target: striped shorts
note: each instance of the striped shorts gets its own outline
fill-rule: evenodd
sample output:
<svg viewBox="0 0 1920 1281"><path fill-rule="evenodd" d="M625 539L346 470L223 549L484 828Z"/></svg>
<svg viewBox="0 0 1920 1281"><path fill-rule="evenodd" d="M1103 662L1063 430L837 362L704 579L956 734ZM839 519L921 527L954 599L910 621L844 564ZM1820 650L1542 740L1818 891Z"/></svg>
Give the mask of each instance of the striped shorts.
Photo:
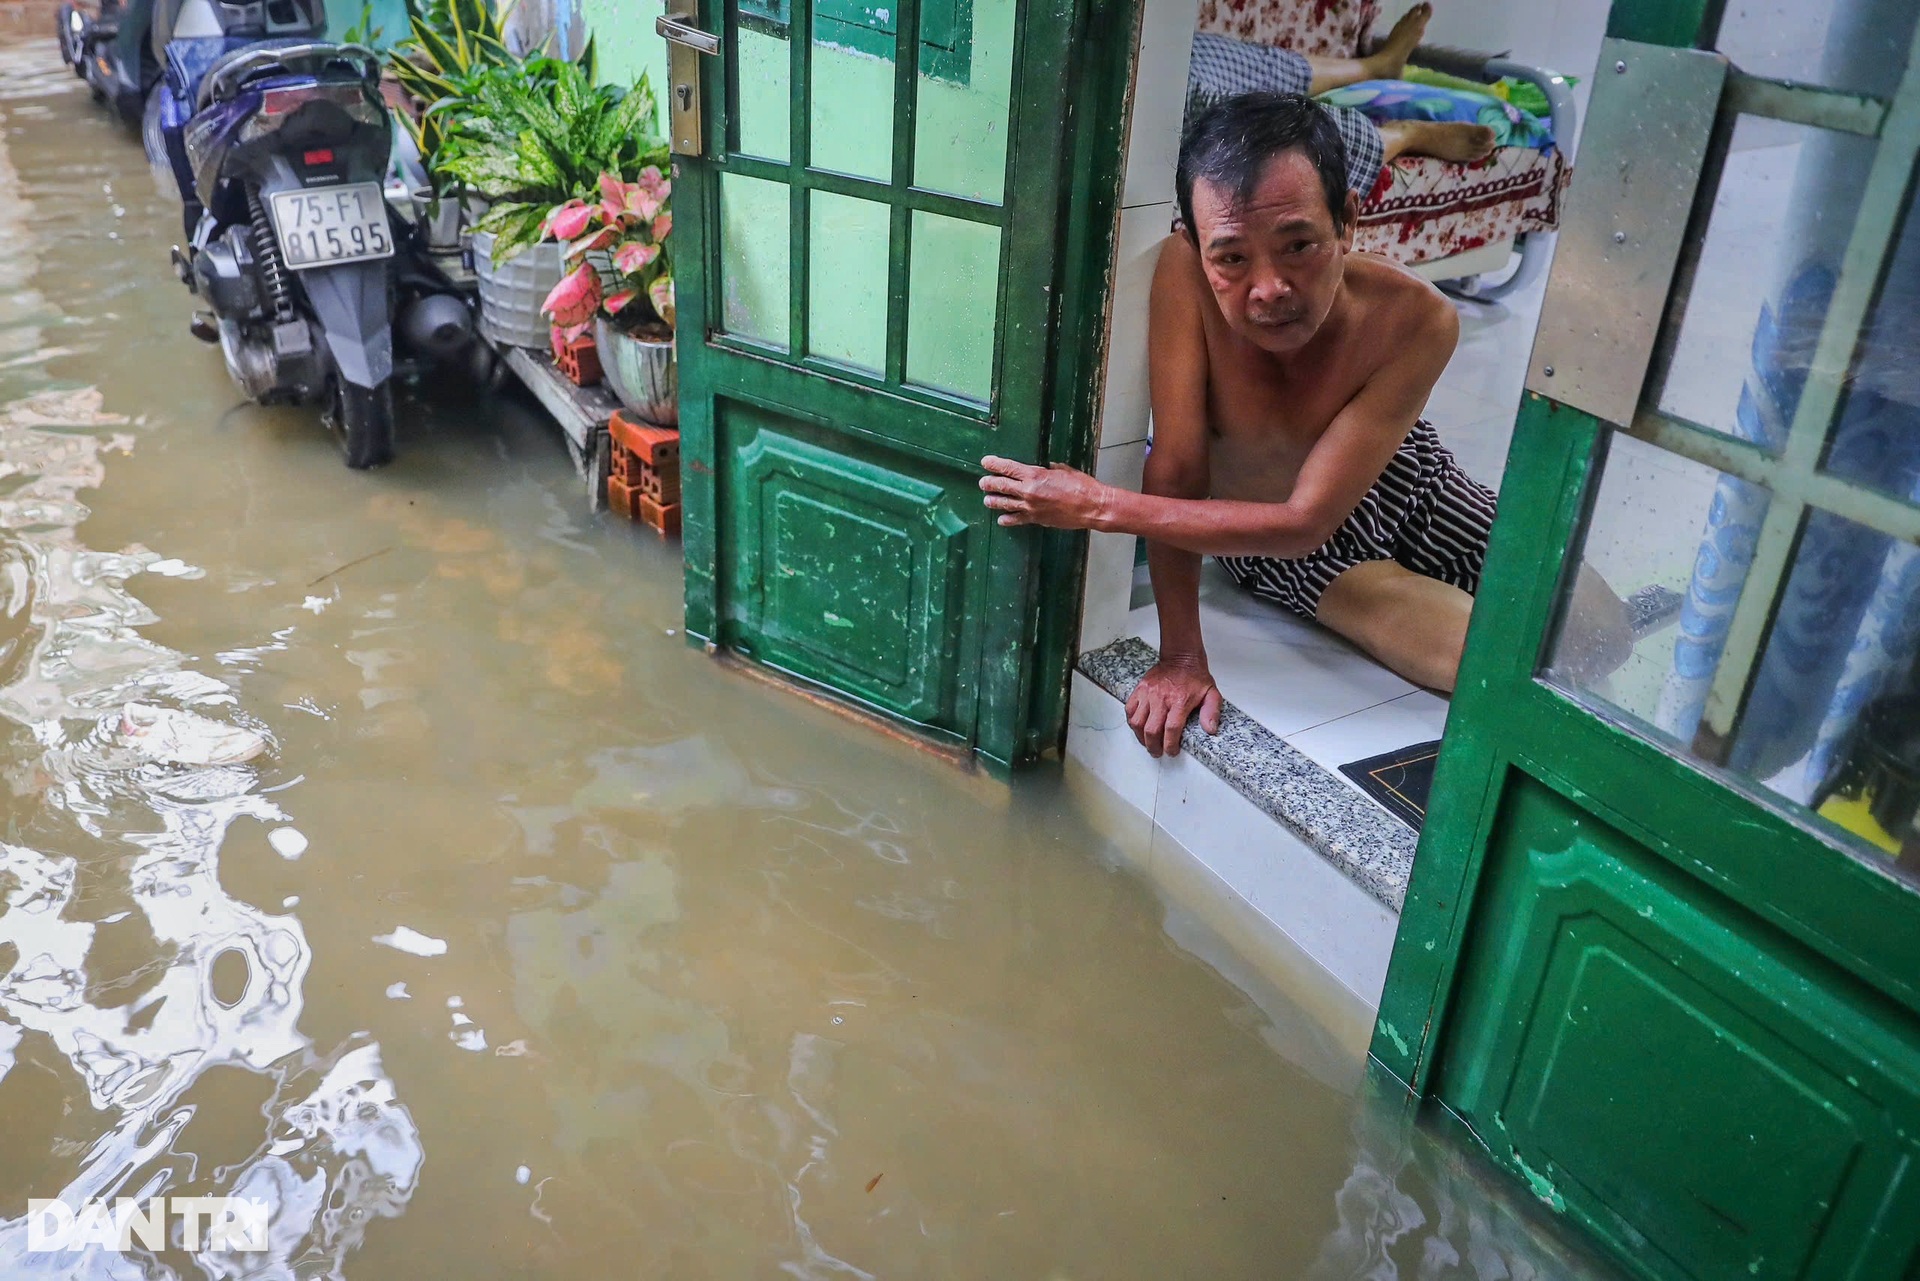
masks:
<svg viewBox="0 0 1920 1281"><path fill-rule="evenodd" d="M1190 61L1186 118L1188 122L1207 105L1224 98L1257 91L1309 95L1312 71L1306 57L1288 50L1202 32L1193 38ZM1364 204L1372 190L1384 164L1384 144L1376 124L1359 110L1317 103L1337 124L1345 147L1348 183Z"/></svg>
<svg viewBox="0 0 1920 1281"><path fill-rule="evenodd" d="M1430 423L1418 420L1377 481L1325 545L1304 558L1282 559L1256 556L1216 558L1240 587L1309 619L1315 617L1322 593L1339 574L1364 562L1392 560L1415 573L1477 593L1497 500L1491 491L1471 478L1442 444Z"/></svg>

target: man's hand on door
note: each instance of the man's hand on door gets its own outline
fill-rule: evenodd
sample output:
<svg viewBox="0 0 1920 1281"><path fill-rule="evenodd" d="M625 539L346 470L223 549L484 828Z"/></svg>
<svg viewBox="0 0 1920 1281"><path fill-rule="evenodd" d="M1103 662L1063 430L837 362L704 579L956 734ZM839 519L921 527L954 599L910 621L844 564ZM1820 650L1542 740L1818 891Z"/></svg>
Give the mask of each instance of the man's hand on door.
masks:
<svg viewBox="0 0 1920 1281"><path fill-rule="evenodd" d="M1000 513L998 523L1003 526L1034 525L1065 529L1099 529L1108 511L1110 487L1085 473L1060 464L1044 467L988 455L981 461L988 474L979 481L988 508Z"/></svg>

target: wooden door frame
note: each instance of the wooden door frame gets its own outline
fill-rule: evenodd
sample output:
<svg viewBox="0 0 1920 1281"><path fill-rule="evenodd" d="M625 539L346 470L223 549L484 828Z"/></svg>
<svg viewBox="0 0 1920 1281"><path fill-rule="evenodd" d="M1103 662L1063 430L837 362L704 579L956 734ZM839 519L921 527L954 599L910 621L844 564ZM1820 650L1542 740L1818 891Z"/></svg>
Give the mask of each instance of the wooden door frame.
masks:
<svg viewBox="0 0 1920 1281"><path fill-rule="evenodd" d="M1011 128L1002 232L1010 241L1002 276L995 401L982 442L1009 441L1004 451L1089 469L1093 463L1113 254L1124 169L1124 120L1142 0L1022 0L1012 73ZM1086 534L995 526L981 553L991 560L972 744L977 757L997 769L1025 763L1059 746L1064 733L1066 700L1078 633ZM715 434L708 391L692 385L683 420L687 640L712 647L719 618ZM688 359L691 345L706 346L717 311L707 285L720 279L720 248L711 215L718 207L718 169L711 161L675 157L682 207L700 212L676 225L679 258L703 266L680 282L682 369L701 368L704 354ZM799 372L852 394L894 394L801 361L767 360L761 369L741 369L770 407L781 404L778 387ZM708 152L724 158L730 129L726 67L710 66L701 83ZM918 73L916 21L902 21L896 36L897 84L909 84ZM798 0L788 17L796 68L809 40L811 3ZM1012 241L1018 220L1054 220L1057 242ZM702 28L724 34L726 0L699 0ZM897 234L890 260L890 291L903 306L906 271ZM797 677L796 681L893 724L898 718L824 686ZM809 126L806 96L795 94L794 138ZM977 460L943 452L927 456L943 465L977 467ZM896 192L910 166L896 129ZM916 397L932 415L941 413L938 395ZM1064 120L1034 107L1062 102ZM791 168L803 166L806 154L795 145ZM737 361L738 345L714 347ZM1009 406L1009 386L1020 388L1019 404Z"/></svg>

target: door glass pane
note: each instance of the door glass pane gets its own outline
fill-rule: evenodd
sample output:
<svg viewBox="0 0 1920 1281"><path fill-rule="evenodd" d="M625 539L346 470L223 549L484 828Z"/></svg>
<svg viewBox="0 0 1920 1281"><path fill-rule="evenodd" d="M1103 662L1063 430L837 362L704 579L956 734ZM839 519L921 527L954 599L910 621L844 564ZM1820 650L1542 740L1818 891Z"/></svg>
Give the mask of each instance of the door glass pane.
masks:
<svg viewBox="0 0 1920 1281"><path fill-rule="evenodd" d="M923 11L922 44L916 107L915 186L998 203L1003 198L1016 0L950 0L946 11L933 6ZM945 12L954 30L950 50L935 43L934 13Z"/></svg>
<svg viewBox="0 0 1920 1281"><path fill-rule="evenodd" d="M1868 139L1752 117L1739 118L1670 363L1657 402L1661 411L1778 451L1782 445L1832 293L1832 270L1852 228L1875 145Z"/></svg>
<svg viewBox="0 0 1920 1281"><path fill-rule="evenodd" d="M851 11L845 1L837 8L825 0L816 0L810 70L812 112L810 126L811 167L886 181L891 179L894 99L893 35L873 25L884 9Z"/></svg>
<svg viewBox="0 0 1920 1281"><path fill-rule="evenodd" d="M788 34L788 0L738 0L737 50L738 146L743 154L784 162L790 158L791 61Z"/></svg>
<svg viewBox="0 0 1920 1281"><path fill-rule="evenodd" d="M785 349L789 341L789 225L789 188L784 184L722 172L720 193L722 325L726 332L761 340Z"/></svg>
<svg viewBox="0 0 1920 1281"><path fill-rule="evenodd" d="M985 401L991 399L998 293L1001 235L997 227L916 211L912 219L907 377L910 382Z"/></svg>
<svg viewBox="0 0 1920 1281"><path fill-rule="evenodd" d="M884 204L816 191L810 195L811 211L809 247L809 354L879 372L885 368L890 209Z"/></svg>
<svg viewBox="0 0 1920 1281"><path fill-rule="evenodd" d="M1738 68L1751 74L1823 85L1885 97L1894 93L1913 35L1918 7L1909 0L1728 0L1715 46Z"/></svg>
<svg viewBox="0 0 1920 1281"><path fill-rule="evenodd" d="M1752 676L1751 688L1725 767L1790 801L1813 808L1842 846L1920 883L1920 834L1913 825L1920 802L1920 548L1829 512L1814 510L1805 521ZM1582 567L1566 601L1544 676L1614 711L1634 729L1683 756L1693 757L1708 693L1727 655L1729 626L1744 590L1773 593L1773 583L1748 582L1751 560L1772 499L1761 488L1629 438L1614 436L1581 550Z"/></svg>
<svg viewBox="0 0 1920 1281"><path fill-rule="evenodd" d="M1753 536L1770 502L1765 490L1628 437L1613 436L1587 530L1580 546L1580 567L1550 652L1547 679L1614 707L1640 729L1684 750L1691 740L1729 618L1744 584Z"/></svg>
<svg viewBox="0 0 1920 1281"><path fill-rule="evenodd" d="M1830 823L1855 835L1855 846L1889 857L1908 847L1896 870L1920 883L1920 843L1914 826L1920 791L1920 548L1831 513L1815 510L1808 516L1730 754L1728 765L1787 799L1808 805Z"/></svg>
<svg viewBox="0 0 1920 1281"><path fill-rule="evenodd" d="M1910 188L1909 203L1854 358L1845 391L1829 433L1824 464L1833 475L1913 501L1920 501L1920 219L1913 218Z"/></svg>

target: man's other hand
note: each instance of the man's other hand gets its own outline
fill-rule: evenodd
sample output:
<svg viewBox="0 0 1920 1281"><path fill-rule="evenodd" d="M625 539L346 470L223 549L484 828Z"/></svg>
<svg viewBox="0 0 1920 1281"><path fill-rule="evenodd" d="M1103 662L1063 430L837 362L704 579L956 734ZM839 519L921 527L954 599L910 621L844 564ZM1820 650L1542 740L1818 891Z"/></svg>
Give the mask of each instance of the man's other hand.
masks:
<svg viewBox="0 0 1920 1281"><path fill-rule="evenodd" d="M1003 526L1034 525L1065 529L1096 529L1106 509L1109 487L1086 473L1059 464L1043 467L987 455L981 461L988 474L979 481L988 508L1000 513L998 523Z"/></svg>
<svg viewBox="0 0 1920 1281"><path fill-rule="evenodd" d="M1204 660L1195 661L1161 659L1142 678L1126 702L1127 722L1152 756L1177 755L1185 726L1197 708L1202 729L1211 736L1219 731L1222 698Z"/></svg>

